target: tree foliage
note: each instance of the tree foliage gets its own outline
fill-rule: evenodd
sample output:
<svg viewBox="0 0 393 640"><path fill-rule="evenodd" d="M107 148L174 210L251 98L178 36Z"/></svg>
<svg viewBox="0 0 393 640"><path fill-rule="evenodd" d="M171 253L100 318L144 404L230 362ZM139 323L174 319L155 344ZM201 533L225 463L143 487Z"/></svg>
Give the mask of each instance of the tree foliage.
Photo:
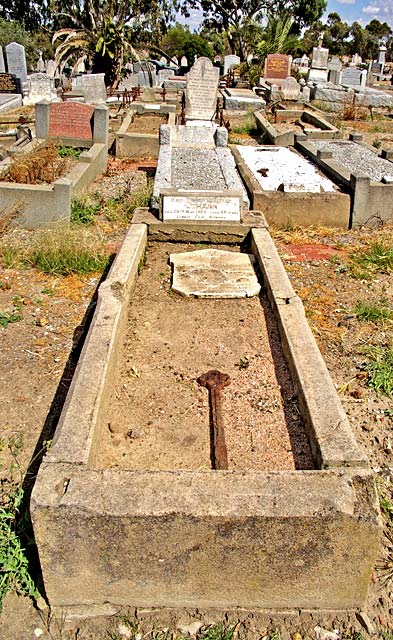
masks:
<svg viewBox="0 0 393 640"><path fill-rule="evenodd" d="M60 27L53 37L57 43L56 58L59 62L69 60L77 61L82 58L86 58L93 71L105 73L105 80L107 85L116 83L121 75L121 71L126 53L138 57L135 45L141 42L143 34L148 33L150 41L160 32L172 14L174 7L173 3L166 0L54 0L56 24Z"/></svg>

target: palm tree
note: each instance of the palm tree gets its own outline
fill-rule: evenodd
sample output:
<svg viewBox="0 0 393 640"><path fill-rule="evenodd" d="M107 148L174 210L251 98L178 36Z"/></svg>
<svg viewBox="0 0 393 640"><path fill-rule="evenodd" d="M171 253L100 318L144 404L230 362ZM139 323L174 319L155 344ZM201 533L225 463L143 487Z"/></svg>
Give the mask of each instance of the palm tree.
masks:
<svg viewBox="0 0 393 640"><path fill-rule="evenodd" d="M297 36L291 33L291 28L293 24L293 18L289 15L281 15L276 16L270 15L266 26L263 30L261 39L256 43L256 50L259 57L263 60L269 53L287 53L293 51L298 45L299 41Z"/></svg>
<svg viewBox="0 0 393 640"><path fill-rule="evenodd" d="M106 85L115 87L120 79L125 55L127 53L139 60L138 52L132 43L139 34L148 32L150 36L161 27L163 21L169 17L172 3L155 0L59 0L58 5L59 10L56 15L66 26L55 32L52 42L59 42L55 52L55 58L59 64L71 59L74 61L74 68L83 59L87 59L94 73L105 73Z"/></svg>

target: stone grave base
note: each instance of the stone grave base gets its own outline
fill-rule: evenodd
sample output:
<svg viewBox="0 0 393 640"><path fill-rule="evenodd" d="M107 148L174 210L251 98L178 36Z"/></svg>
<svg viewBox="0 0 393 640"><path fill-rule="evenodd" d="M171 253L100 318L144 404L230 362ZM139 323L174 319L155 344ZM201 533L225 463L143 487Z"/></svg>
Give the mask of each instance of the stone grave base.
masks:
<svg viewBox="0 0 393 640"><path fill-rule="evenodd" d="M223 609L235 608L283 611L296 608L335 610L353 609L362 606L378 548L381 525L373 477L365 457L357 445L331 379L306 320L301 300L295 294L267 228L252 229L248 241L259 267L262 281L278 325L284 352L299 395L301 409L315 463L315 470L262 472L252 471L168 470L97 468L95 461L106 425L106 408L136 279L147 241L148 225L133 223L106 281L100 286L96 310L53 442L39 472L31 500L31 512L46 594L52 608L66 618L114 612L118 606Z"/></svg>
<svg viewBox="0 0 393 640"><path fill-rule="evenodd" d="M115 135L116 145L116 157L123 158L129 157L138 158L157 158L159 153L159 135L146 133L129 132L128 129L135 114L139 115L147 113L155 113L167 115L167 120L168 124L175 124L175 117L176 107L172 105L152 105L158 108L152 110L150 104L135 103L136 108L129 110L121 125ZM167 108L160 108L166 106Z"/></svg>
<svg viewBox="0 0 393 640"><path fill-rule="evenodd" d="M314 112L302 109L277 109L276 114L276 121L282 123L282 122L297 120L303 127L303 132L309 139L333 139L339 137L340 133L338 129ZM275 125L269 122L260 111L256 111L254 114L258 131L268 139L269 143L279 146L294 146L296 130L292 127L290 121L286 131L278 130ZM311 128L306 126L311 124Z"/></svg>
<svg viewBox="0 0 393 640"><path fill-rule="evenodd" d="M259 109L266 104L265 100L263 98L259 97L251 90L247 89L225 88L222 92L224 103L224 110L233 111L246 111Z"/></svg>
<svg viewBox="0 0 393 640"><path fill-rule="evenodd" d="M18 94L0 94L0 112L5 112L9 110L13 109L22 105L22 96Z"/></svg>
<svg viewBox="0 0 393 640"><path fill-rule="evenodd" d="M374 227L393 220L393 152L389 150L383 150L377 155L373 147L362 142L362 136L358 134L350 134L350 141L309 141L304 138L297 136L296 141L296 147L320 167L326 174L330 176L352 194L349 227L364 225Z"/></svg>

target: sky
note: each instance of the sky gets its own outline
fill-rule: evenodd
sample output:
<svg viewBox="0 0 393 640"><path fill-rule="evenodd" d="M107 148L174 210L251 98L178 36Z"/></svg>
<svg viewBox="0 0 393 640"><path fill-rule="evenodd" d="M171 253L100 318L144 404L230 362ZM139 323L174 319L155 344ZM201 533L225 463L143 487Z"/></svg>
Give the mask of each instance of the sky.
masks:
<svg viewBox="0 0 393 640"><path fill-rule="evenodd" d="M326 16L331 12L338 12L344 22L351 24L355 21L359 22L363 27L374 18L378 19L381 22L387 22L393 30L393 0L328 0Z"/></svg>
<svg viewBox="0 0 393 640"><path fill-rule="evenodd" d="M327 10L322 18L326 20L328 14L332 12L338 12L344 22L351 24L355 21L359 22L363 27L374 18L378 19L381 22L387 22L393 30L393 0L328 0L327 5ZM195 30L199 27L201 20L201 13L196 10L191 10L189 19L180 18L180 22L188 24L191 30Z"/></svg>

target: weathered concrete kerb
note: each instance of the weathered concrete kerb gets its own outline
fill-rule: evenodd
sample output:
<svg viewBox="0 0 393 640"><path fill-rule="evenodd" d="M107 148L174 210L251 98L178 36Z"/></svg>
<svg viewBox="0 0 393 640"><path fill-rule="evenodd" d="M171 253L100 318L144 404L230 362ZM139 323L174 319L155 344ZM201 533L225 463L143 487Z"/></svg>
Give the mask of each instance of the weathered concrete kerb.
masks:
<svg viewBox="0 0 393 640"><path fill-rule="evenodd" d="M269 609L280 611L297 608L338 610L358 608L363 603L379 543L381 526L374 481L366 459L357 445L326 368L307 323L301 301L294 292L266 227L251 230L251 247L259 265L263 283L277 317L284 349L298 390L315 461L315 470L267 472L97 469L95 461L105 423L105 410L129 303L147 240L147 224L133 224L105 282L100 288L97 308L52 446L40 470L32 495L31 512L47 596L51 606L69 617L116 611L119 606Z"/></svg>

